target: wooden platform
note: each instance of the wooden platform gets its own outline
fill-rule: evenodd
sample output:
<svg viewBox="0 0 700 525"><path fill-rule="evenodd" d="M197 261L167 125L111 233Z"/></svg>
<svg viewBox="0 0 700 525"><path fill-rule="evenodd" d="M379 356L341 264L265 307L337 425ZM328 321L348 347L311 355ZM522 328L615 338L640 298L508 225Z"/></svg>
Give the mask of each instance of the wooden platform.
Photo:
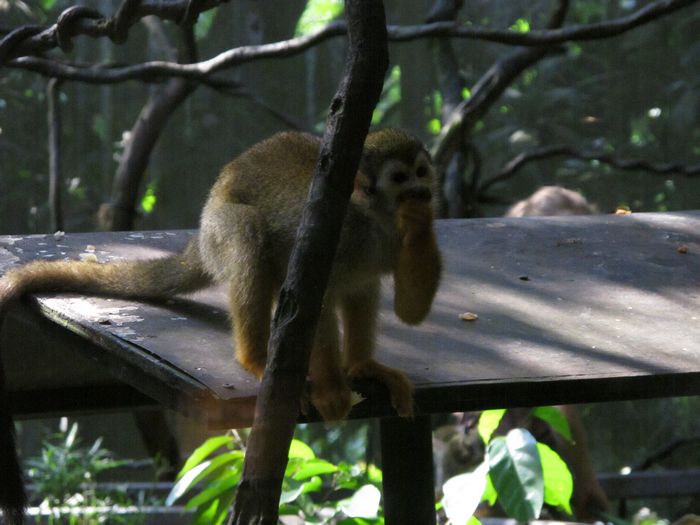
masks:
<svg viewBox="0 0 700 525"><path fill-rule="evenodd" d="M390 279L386 287L382 313L379 360L403 370L415 381L418 413L430 413L486 408L700 394L700 212L677 213L605 216L438 221L439 242L445 258L445 274L431 315L419 328L402 325L392 312ZM162 304L147 304L107 298L43 295L12 311L3 329L6 371L14 405L23 413L125 406L154 402L203 418L213 427L250 426L258 382L234 363L224 294L222 289L212 289ZM52 236L0 236L0 272L31 259L77 259L81 253L93 253L101 261L148 257L182 249L193 231L69 234L58 240ZM357 386L370 397L353 410L356 417L391 415L386 397L372 385ZM467 323L458 317L465 312L477 313L479 319Z"/></svg>

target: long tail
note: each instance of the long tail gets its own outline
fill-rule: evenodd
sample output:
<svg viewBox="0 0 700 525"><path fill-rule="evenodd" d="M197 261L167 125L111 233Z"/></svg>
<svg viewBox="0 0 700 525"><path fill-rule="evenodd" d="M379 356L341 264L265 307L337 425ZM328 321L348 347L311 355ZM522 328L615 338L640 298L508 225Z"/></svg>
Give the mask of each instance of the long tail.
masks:
<svg viewBox="0 0 700 525"><path fill-rule="evenodd" d="M174 295L194 291L211 283L211 277L205 272L199 252L197 239L192 239L183 253L157 259L104 263L73 261L36 261L9 271L0 279L0 328L5 311L10 303L26 293L45 292L70 292L96 294L130 298L169 298ZM24 521L24 511L27 501L23 485L22 473L15 447L14 428L5 385L2 363L0 361L0 508L8 525L21 525Z"/></svg>

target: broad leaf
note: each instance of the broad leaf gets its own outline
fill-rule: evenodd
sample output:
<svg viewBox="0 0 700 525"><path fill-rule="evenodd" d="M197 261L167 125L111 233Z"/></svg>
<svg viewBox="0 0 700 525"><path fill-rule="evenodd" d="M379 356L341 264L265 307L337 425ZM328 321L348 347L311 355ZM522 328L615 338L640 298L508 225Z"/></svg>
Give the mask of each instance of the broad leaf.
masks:
<svg viewBox="0 0 700 525"><path fill-rule="evenodd" d="M208 485L198 494L187 502L184 509L193 509L208 504L209 501L221 499L224 500L232 496L234 491L240 480L241 472L232 472L232 475L220 479Z"/></svg>
<svg viewBox="0 0 700 525"><path fill-rule="evenodd" d="M488 502L487 503L492 506L495 505L498 497L498 494L494 486L490 475L486 475L486 486L483 493L482 497L482 501Z"/></svg>
<svg viewBox="0 0 700 525"><path fill-rule="evenodd" d="M286 474L296 480L303 480L315 476L325 474L334 473L338 471L338 467L327 461L320 459L313 459L309 460L303 461L295 465L290 464Z"/></svg>
<svg viewBox="0 0 700 525"><path fill-rule="evenodd" d="M288 455L289 458L313 459L316 457L314 452L308 445L301 441L296 439L293 439L290 444L290 447Z"/></svg>
<svg viewBox="0 0 700 525"><path fill-rule="evenodd" d="M321 29L340 15L344 9L344 2L341 0L308 0L306 7L299 20L295 32L296 36L302 36Z"/></svg>
<svg viewBox="0 0 700 525"><path fill-rule="evenodd" d="M450 478L443 486L443 497L442 502L445 512L451 523L458 525L464 525L473 514L482 499L487 483L487 476L489 469L488 463L484 461L471 472L463 474Z"/></svg>
<svg viewBox="0 0 700 525"><path fill-rule="evenodd" d="M165 504L170 507L176 501L195 484L195 480L199 477L202 472L209 467L211 461L205 461L204 463L200 463L189 470L182 475L175 484L168 495Z"/></svg>
<svg viewBox="0 0 700 525"><path fill-rule="evenodd" d="M196 465L200 464L202 461L212 453L221 447L226 445L230 445L234 443L234 438L231 436L226 435L222 436L218 436L207 439L205 442L192 453L175 479L180 479Z"/></svg>
<svg viewBox="0 0 700 525"><path fill-rule="evenodd" d="M218 513L220 501L218 500L214 500L208 506L198 509L194 516L192 523L194 525L207 525L211 524Z"/></svg>
<svg viewBox="0 0 700 525"><path fill-rule="evenodd" d="M373 485L364 485L357 491L353 495L350 499L340 505L341 510L349 517L354 518L373 518L377 517L381 496L380 491Z"/></svg>
<svg viewBox="0 0 700 525"><path fill-rule="evenodd" d="M494 432L498 427L506 411L505 409L496 409L492 410L486 410L481 413L477 427L478 432L482 439L484 444L488 444Z"/></svg>
<svg viewBox="0 0 700 525"><path fill-rule="evenodd" d="M573 438L569 424L566 418L562 412L554 407L550 406L544 406L533 409L532 415L544 421L569 442L574 443Z"/></svg>
<svg viewBox="0 0 700 525"><path fill-rule="evenodd" d="M544 485L542 467L536 441L528 431L523 429L513 429L504 437L497 437L490 442L487 448L487 455L490 468L489 472L494 486L498 494L498 500L506 513L511 517L519 521L527 521L539 518L544 498Z"/></svg>
<svg viewBox="0 0 700 525"><path fill-rule="evenodd" d="M570 503L573 492L573 479L569 468L559 455L547 445L542 443L536 443L541 460L544 483L544 502L552 506L559 507L569 514L573 514Z"/></svg>

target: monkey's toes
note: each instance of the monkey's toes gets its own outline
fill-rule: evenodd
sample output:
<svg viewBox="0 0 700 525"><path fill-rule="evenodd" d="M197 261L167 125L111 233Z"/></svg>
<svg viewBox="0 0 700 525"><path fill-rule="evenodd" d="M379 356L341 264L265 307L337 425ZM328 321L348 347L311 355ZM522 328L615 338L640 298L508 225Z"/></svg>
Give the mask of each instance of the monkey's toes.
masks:
<svg viewBox="0 0 700 525"><path fill-rule="evenodd" d="M350 411L352 406L351 399L351 391L348 387L342 388L319 388L312 385L311 399L314 405L325 421L335 421L345 419Z"/></svg>
<svg viewBox="0 0 700 525"><path fill-rule="evenodd" d="M399 371L386 366L373 360L369 360L351 365L348 369L348 376L352 378L373 378L383 383L389 391L392 405L400 417L411 417L413 414L413 385L406 375Z"/></svg>

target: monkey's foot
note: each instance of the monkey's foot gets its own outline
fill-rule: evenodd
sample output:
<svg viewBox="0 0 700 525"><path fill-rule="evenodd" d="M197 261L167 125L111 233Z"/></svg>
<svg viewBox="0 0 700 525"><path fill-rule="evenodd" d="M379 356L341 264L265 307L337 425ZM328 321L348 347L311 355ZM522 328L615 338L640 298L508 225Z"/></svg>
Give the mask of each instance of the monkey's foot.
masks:
<svg viewBox="0 0 700 525"><path fill-rule="evenodd" d="M312 402L325 421L336 421L346 418L352 406L351 399L351 391L348 385L344 383L338 384L314 384L312 381L311 390L311 398Z"/></svg>
<svg viewBox="0 0 700 525"><path fill-rule="evenodd" d="M386 366L374 360L370 359L359 363L355 363L349 366L347 371L350 378L373 378L381 382L388 388L392 405L396 410L399 416L404 417L411 417L413 414L413 385L406 375L395 369Z"/></svg>

